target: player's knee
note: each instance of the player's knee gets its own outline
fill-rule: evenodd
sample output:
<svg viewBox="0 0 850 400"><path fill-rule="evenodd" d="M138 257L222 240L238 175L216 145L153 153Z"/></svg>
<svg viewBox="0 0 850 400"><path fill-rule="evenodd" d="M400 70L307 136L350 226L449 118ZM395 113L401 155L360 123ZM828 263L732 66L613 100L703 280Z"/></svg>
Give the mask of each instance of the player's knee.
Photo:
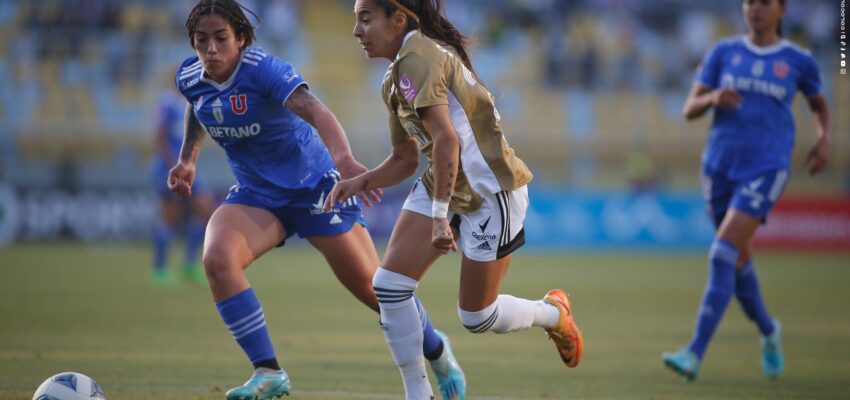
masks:
<svg viewBox="0 0 850 400"><path fill-rule="evenodd" d="M223 246L210 246L203 252L203 263L206 274L212 284L226 280L233 275L234 270L241 270L242 266L238 265L235 256Z"/></svg>
<svg viewBox="0 0 850 400"><path fill-rule="evenodd" d="M495 324L498 317L498 307L491 306L479 311L466 311L459 307L458 308L458 314L463 325L469 332L476 333L484 333L488 331L493 331L497 333L494 329Z"/></svg>
<svg viewBox="0 0 850 400"><path fill-rule="evenodd" d="M372 287L377 298L378 303L384 308L396 308L404 306L405 303L413 297L413 293L418 285L417 281L404 275L390 271L380 266L372 278Z"/></svg>

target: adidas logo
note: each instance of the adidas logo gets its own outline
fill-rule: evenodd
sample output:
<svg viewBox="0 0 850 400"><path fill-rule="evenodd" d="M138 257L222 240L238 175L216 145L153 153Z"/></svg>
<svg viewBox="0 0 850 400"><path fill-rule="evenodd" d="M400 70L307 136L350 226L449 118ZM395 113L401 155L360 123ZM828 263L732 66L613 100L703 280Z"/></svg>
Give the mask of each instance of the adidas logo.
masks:
<svg viewBox="0 0 850 400"><path fill-rule="evenodd" d="M490 246L488 241L485 241L478 246L477 245L477 249L486 250L492 250Z"/></svg>
<svg viewBox="0 0 850 400"><path fill-rule="evenodd" d="M329 223L333 225L334 224L338 224L342 223L342 219L336 214L335 213L331 219L330 219Z"/></svg>

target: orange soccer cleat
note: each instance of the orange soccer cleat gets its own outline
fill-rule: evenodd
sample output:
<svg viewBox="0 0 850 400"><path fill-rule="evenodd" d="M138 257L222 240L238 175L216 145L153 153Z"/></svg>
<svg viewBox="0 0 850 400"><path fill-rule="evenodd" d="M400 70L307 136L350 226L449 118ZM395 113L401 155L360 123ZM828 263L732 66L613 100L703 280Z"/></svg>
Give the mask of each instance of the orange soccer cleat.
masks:
<svg viewBox="0 0 850 400"><path fill-rule="evenodd" d="M567 294L559 289L551 289L542 300L558 308L560 315L558 323L555 327L545 329L550 339L554 342L559 353L564 363L570 368L574 368L581 362L583 351L583 340L580 332L573 318L571 307Z"/></svg>

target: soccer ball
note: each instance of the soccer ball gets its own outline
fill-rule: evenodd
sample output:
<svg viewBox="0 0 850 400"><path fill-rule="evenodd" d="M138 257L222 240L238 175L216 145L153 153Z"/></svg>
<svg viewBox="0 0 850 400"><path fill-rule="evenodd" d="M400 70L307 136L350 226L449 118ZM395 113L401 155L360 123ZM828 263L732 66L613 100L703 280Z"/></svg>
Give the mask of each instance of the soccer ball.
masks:
<svg viewBox="0 0 850 400"><path fill-rule="evenodd" d="M77 400L100 399L105 400L106 397L101 387L92 379L85 375L74 372L64 372L55 375L44 381L38 388L33 396L33 400Z"/></svg>

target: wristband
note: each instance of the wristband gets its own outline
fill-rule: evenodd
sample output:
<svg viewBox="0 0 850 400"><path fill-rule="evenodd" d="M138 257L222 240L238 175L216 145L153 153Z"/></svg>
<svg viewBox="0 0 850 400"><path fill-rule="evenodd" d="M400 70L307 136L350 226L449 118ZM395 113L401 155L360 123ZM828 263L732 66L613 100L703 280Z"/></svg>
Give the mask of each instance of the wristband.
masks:
<svg viewBox="0 0 850 400"><path fill-rule="evenodd" d="M438 200L434 200L432 203L432 218L437 219L447 219L449 203Z"/></svg>

